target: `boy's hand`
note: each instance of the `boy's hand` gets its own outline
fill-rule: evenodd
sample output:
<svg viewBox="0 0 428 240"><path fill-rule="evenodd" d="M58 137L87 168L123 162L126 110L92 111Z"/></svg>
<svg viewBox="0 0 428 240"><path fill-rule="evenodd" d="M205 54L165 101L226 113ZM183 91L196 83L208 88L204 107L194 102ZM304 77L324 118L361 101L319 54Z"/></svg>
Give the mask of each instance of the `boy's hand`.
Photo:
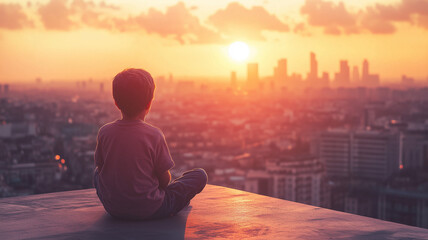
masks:
<svg viewBox="0 0 428 240"><path fill-rule="evenodd" d="M158 175L159 181L159 187L163 189L167 189L166 188L170 182L171 180L171 175L169 170L166 171L159 176Z"/></svg>

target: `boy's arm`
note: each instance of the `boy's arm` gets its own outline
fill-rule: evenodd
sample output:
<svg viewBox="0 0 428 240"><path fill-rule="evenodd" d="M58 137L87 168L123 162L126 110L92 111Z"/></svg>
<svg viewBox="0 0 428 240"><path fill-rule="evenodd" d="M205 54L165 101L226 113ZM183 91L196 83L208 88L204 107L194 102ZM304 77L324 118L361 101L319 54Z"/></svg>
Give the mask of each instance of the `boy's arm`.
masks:
<svg viewBox="0 0 428 240"><path fill-rule="evenodd" d="M163 189L167 189L166 188L170 182L171 180L171 175L169 170L166 171L158 176L159 180L159 187Z"/></svg>

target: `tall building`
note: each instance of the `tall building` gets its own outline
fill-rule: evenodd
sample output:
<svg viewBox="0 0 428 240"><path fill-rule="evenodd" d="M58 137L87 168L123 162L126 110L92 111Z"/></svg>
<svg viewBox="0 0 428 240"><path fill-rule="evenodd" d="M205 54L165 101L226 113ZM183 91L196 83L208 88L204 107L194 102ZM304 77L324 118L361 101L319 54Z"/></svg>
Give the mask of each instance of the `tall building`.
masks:
<svg viewBox="0 0 428 240"><path fill-rule="evenodd" d="M368 80L369 72L369 64L367 60L365 58L363 62L362 75L362 81L365 82Z"/></svg>
<svg viewBox="0 0 428 240"><path fill-rule="evenodd" d="M326 172L327 176L334 177L343 177L345 178L350 176L350 159L351 139L349 133L346 131L341 131L337 130L335 131L328 131L321 133L320 137L319 146L319 154L321 161L325 164Z"/></svg>
<svg viewBox="0 0 428 240"><path fill-rule="evenodd" d="M424 130L407 130L403 136L403 156L402 163L404 169L414 169L412 170L421 169L428 170L428 131Z"/></svg>
<svg viewBox="0 0 428 240"><path fill-rule="evenodd" d="M359 131L352 134L351 165L351 173L353 177L381 181L386 179L394 173L399 171L401 151L401 143L400 134L396 133L369 131Z"/></svg>
<svg viewBox="0 0 428 240"><path fill-rule="evenodd" d="M369 69L369 63L365 58L363 62L362 80L363 83L370 86L375 86L379 84L380 80L380 78L378 74L370 74Z"/></svg>
<svg viewBox="0 0 428 240"><path fill-rule="evenodd" d="M346 60L341 60L340 63L340 70L339 72L335 74L335 82L340 85L345 85L349 84L350 80L350 71L348 63Z"/></svg>
<svg viewBox="0 0 428 240"><path fill-rule="evenodd" d="M247 68L247 83L252 87L256 87L259 81L258 64L259 63L248 63Z"/></svg>
<svg viewBox="0 0 428 240"><path fill-rule="evenodd" d="M318 142L319 146L319 154L320 158L325 164L327 176L331 177L352 178L381 181L385 180L394 173L399 171L399 165L402 148L401 145L401 137L399 133L371 131L328 131L320 134L320 138Z"/></svg>
<svg viewBox="0 0 428 240"><path fill-rule="evenodd" d="M277 65L274 69L274 76L275 80L279 82L280 83L284 83L287 78L287 59L279 59Z"/></svg>
<svg viewBox="0 0 428 240"><path fill-rule="evenodd" d="M268 161L266 164L266 171L250 171L248 174L245 186L245 190L287 200L318 206L324 206L328 205L324 167L318 158L311 156L303 156L299 157L290 157L284 158L279 161Z"/></svg>
<svg viewBox="0 0 428 240"><path fill-rule="evenodd" d="M310 54L310 71L308 75L308 80L311 81L316 81L318 78L318 64L316 59L316 55L312 52Z"/></svg>

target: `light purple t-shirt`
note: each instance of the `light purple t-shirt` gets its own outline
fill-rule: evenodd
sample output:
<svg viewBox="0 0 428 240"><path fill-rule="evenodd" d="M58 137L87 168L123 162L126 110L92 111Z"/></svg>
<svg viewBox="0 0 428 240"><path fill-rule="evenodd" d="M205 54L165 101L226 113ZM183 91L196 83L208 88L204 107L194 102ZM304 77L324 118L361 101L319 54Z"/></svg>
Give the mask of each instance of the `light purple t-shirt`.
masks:
<svg viewBox="0 0 428 240"><path fill-rule="evenodd" d="M148 124L140 120L117 120L101 127L98 134L97 145L95 153L95 163L97 167L98 175L98 191L101 201L108 212L113 215L119 217L128 217L143 218L151 216L161 205L163 201L165 193L159 186L158 176L173 167L174 163L171 157L163 134L159 129Z"/></svg>

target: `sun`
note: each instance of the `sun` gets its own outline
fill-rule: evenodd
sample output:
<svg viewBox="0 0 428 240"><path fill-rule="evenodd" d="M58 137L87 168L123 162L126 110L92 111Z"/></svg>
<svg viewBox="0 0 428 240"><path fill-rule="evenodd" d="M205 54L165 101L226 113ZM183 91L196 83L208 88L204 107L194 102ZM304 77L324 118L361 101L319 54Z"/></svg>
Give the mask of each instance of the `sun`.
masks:
<svg viewBox="0 0 428 240"><path fill-rule="evenodd" d="M230 57L236 61L242 61L247 59L250 51L248 45L244 42L238 41L231 44L230 44L228 52Z"/></svg>

